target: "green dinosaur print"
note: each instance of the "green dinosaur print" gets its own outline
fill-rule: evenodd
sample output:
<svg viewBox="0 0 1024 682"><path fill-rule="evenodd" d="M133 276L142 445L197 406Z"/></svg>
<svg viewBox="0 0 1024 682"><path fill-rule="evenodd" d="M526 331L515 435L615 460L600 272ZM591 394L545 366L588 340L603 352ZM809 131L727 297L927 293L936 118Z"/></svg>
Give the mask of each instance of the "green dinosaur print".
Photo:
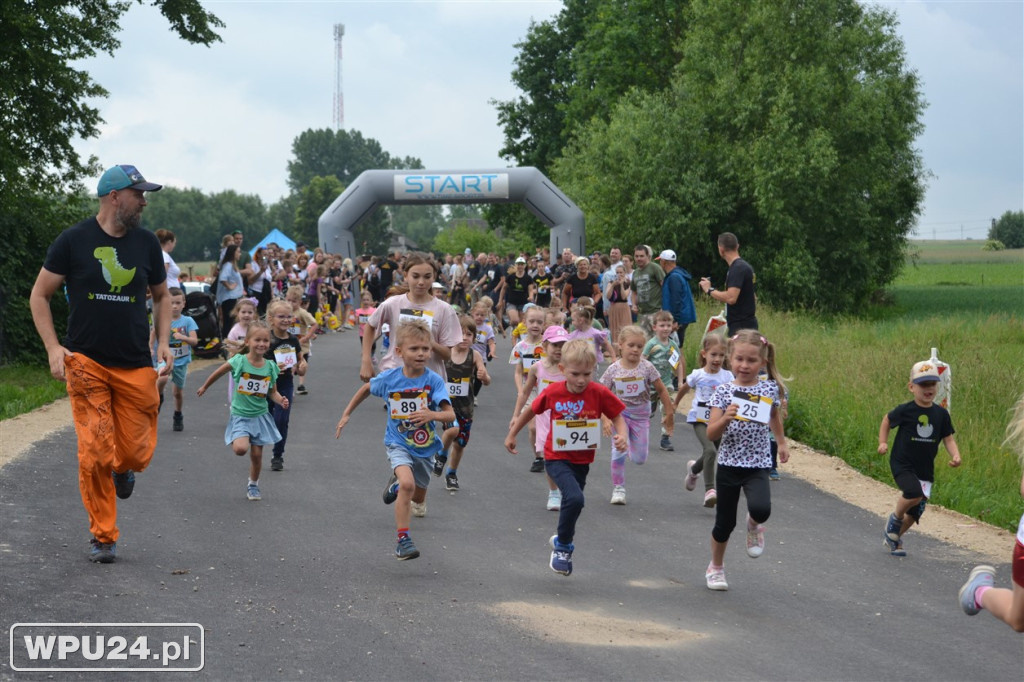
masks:
<svg viewBox="0 0 1024 682"><path fill-rule="evenodd" d="M118 261L116 250L111 247L97 247L94 251L94 257L100 262L104 278L111 287L109 293L120 293L121 288L130 283L135 275L136 269L134 267L129 270L124 269Z"/></svg>

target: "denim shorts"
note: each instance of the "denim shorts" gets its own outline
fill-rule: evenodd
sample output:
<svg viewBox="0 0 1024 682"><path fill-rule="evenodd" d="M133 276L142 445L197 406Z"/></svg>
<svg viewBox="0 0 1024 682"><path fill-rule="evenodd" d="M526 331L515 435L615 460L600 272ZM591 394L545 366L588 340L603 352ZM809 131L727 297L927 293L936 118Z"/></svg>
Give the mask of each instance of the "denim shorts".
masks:
<svg viewBox="0 0 1024 682"><path fill-rule="evenodd" d="M386 445L386 452L392 471L400 466L408 466L412 470L416 487L426 489L429 484L433 466L431 457L421 457L415 456L402 447Z"/></svg>
<svg viewBox="0 0 1024 682"><path fill-rule="evenodd" d="M181 365L175 365L172 370L171 375L171 380L174 385L181 389L185 389L186 379L188 372L189 362Z"/></svg>

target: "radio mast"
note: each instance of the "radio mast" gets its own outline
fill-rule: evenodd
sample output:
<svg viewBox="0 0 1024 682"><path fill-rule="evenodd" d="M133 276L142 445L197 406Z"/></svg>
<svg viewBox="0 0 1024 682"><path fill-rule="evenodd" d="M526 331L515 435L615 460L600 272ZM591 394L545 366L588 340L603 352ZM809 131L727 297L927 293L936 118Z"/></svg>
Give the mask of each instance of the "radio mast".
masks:
<svg viewBox="0 0 1024 682"><path fill-rule="evenodd" d="M343 55L342 42L345 30L344 24L334 24L335 53L335 81L336 79L333 108L333 123L335 131L344 129L344 103L342 81L342 59Z"/></svg>

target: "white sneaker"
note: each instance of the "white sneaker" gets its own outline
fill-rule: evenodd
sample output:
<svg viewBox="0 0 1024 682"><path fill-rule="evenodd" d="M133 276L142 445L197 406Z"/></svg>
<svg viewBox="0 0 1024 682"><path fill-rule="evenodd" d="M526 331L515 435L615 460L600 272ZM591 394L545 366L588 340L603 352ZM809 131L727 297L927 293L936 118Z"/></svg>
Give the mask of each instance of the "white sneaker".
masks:
<svg viewBox="0 0 1024 682"><path fill-rule="evenodd" d="M725 577L724 568L713 569L709 566L706 571L706 583L708 589L716 591L724 591L728 590L728 585Z"/></svg>
<svg viewBox="0 0 1024 682"><path fill-rule="evenodd" d="M554 490L550 490L547 501L546 509L550 511L559 511L561 506L561 494L560 490L556 489Z"/></svg>
<svg viewBox="0 0 1024 682"><path fill-rule="evenodd" d="M688 492L694 490L698 479L698 475L693 473L692 474L693 467L696 463L694 459L687 462L687 474L685 478L685 488Z"/></svg>
<svg viewBox="0 0 1024 682"><path fill-rule="evenodd" d="M764 525L757 524L753 530L749 529L751 520L748 515L746 547L747 554L752 558L760 557L763 553L765 545L764 532Z"/></svg>
<svg viewBox="0 0 1024 682"><path fill-rule="evenodd" d="M412 516L419 518L425 517L426 513L426 502L418 503L412 502L411 504Z"/></svg>
<svg viewBox="0 0 1024 682"><path fill-rule="evenodd" d="M626 505L626 492L624 486L620 485L614 485L612 493L610 503L614 505Z"/></svg>

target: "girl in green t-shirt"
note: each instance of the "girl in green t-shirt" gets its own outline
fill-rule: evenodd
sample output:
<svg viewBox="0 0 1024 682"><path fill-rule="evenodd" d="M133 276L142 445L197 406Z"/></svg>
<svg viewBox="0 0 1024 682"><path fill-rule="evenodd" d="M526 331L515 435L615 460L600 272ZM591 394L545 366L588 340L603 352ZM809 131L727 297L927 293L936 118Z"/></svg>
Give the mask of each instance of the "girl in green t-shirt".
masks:
<svg viewBox="0 0 1024 682"><path fill-rule="evenodd" d="M277 363L263 358L270 346L270 330L264 322L254 321L249 325L242 350L215 370L197 391L197 396L202 396L210 386L222 376L230 372L235 382L235 389L232 396L230 416L225 432L225 441L238 456L250 454L250 471L247 488L247 498L252 501L260 500L259 477L262 466L263 445L274 444L282 438L269 412L267 399L287 409L289 400L277 392L275 385L279 371Z"/></svg>

